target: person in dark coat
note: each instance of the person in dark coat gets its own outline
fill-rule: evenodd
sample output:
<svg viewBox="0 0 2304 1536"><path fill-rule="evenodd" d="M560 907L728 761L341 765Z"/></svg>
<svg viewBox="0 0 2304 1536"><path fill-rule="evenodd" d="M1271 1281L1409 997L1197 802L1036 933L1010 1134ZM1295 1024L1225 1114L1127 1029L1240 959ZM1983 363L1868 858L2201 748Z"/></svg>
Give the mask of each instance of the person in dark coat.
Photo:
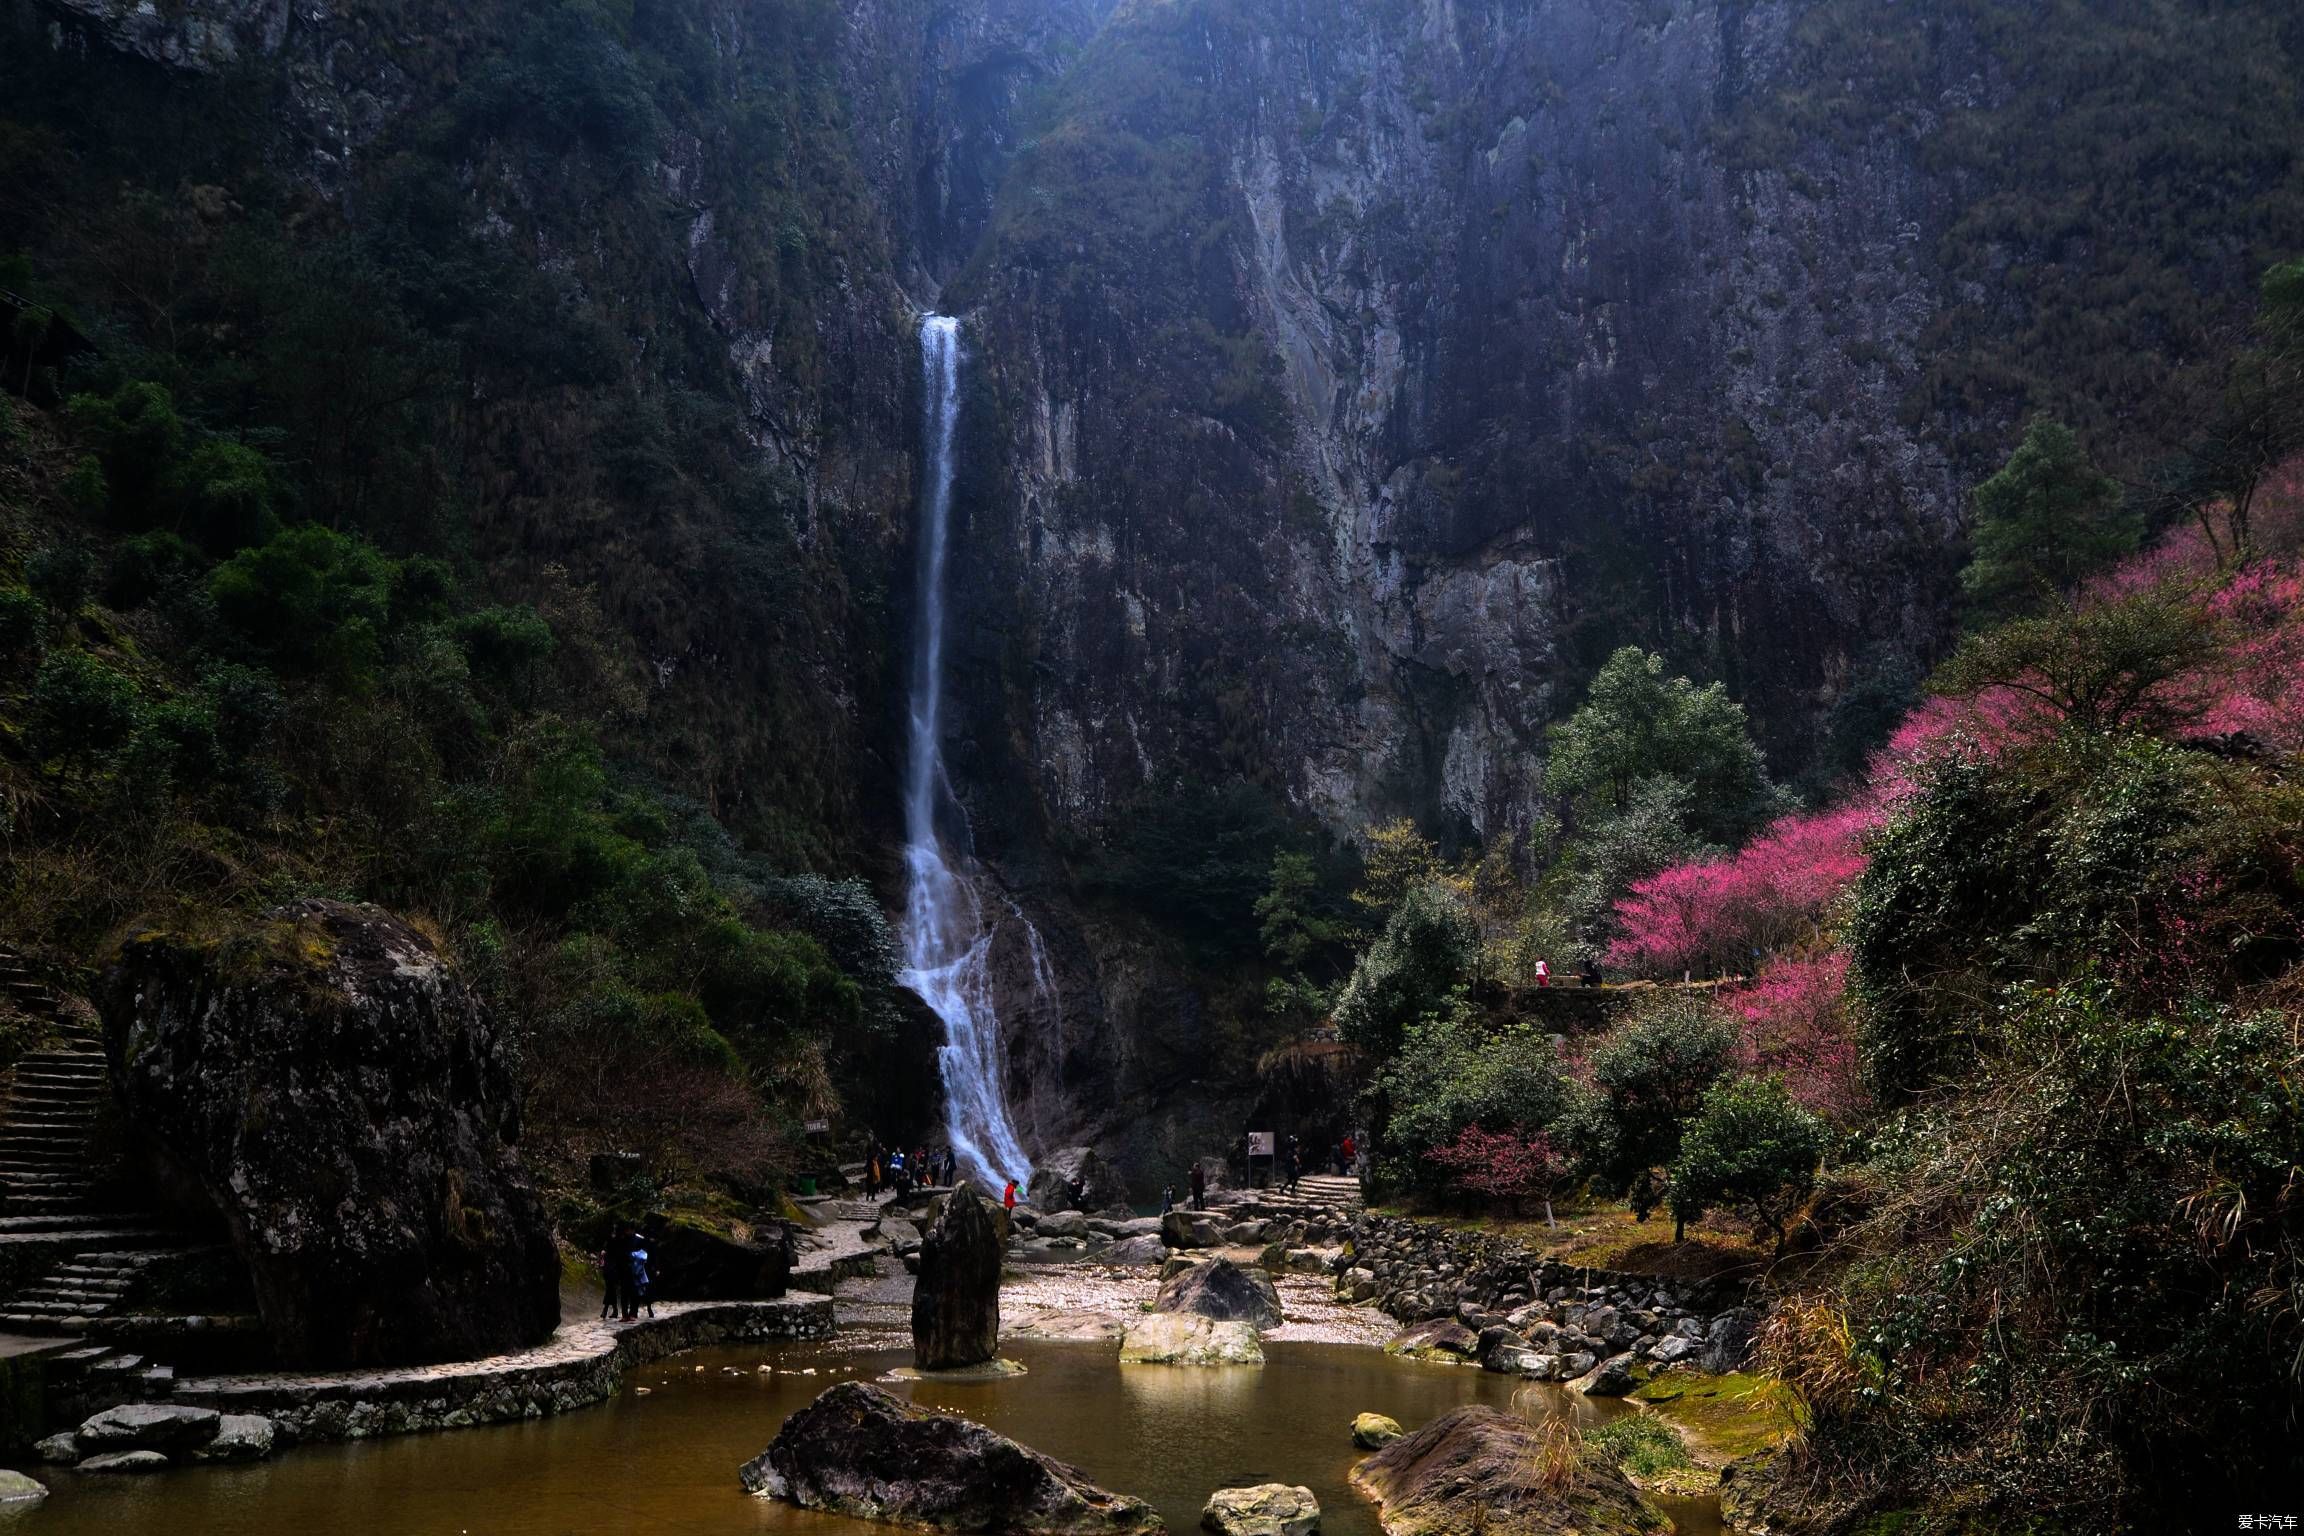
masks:
<svg viewBox="0 0 2304 1536"><path fill-rule="evenodd" d="M1201 1163L1196 1158L1191 1165L1189 1176L1190 1199L1191 1209L1196 1210L1205 1210L1206 1176Z"/></svg>
<svg viewBox="0 0 2304 1536"><path fill-rule="evenodd" d="M629 1257L629 1289L625 1298L624 1317L628 1320L635 1319L644 1306L649 1317L653 1318L652 1279L649 1268L650 1257L644 1236L635 1232L631 1239Z"/></svg>
<svg viewBox="0 0 2304 1536"><path fill-rule="evenodd" d="M603 1302L600 1316L604 1319L616 1319L622 1312L623 1296L628 1269L628 1255L621 1250L619 1242L611 1239L598 1256L604 1288Z"/></svg>

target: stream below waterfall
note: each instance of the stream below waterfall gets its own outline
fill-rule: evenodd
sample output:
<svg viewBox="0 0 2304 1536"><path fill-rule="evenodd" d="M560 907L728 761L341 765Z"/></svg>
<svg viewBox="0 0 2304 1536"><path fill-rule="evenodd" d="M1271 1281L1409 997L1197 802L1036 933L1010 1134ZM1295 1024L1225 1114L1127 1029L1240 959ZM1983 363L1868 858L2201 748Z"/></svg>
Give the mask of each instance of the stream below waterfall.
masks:
<svg viewBox="0 0 2304 1536"><path fill-rule="evenodd" d="M805 1511L740 1492L735 1470L765 1447L785 1417L837 1380L874 1377L909 1360L909 1350L857 1350L834 1343L706 1350L673 1357L636 1373L607 1404L536 1422L295 1449L264 1465L189 1468L131 1479L52 1473L53 1497L3 1523L8 1536L274 1536L281 1532L321 1536L570 1536L574 1534L860 1536L894 1529ZM1351 1415L1372 1409L1414 1426L1466 1401L1511 1405L1516 1381L1465 1367L1399 1361L1365 1345L1271 1342L1264 1367L1119 1366L1112 1345L1013 1340L1001 1352L1028 1365L1026 1377L978 1384L891 1383L891 1390L967 1416L1082 1469L1099 1484L1147 1498L1177 1532L1195 1531L1208 1494L1218 1487L1280 1480L1310 1486L1321 1503L1325 1536L1378 1536L1372 1509L1349 1488ZM1527 1411L1571 1413L1589 1422L1627 1409L1544 1387L1521 1389ZM1682 1536L1709 1536L1719 1528L1705 1506L1674 1508Z"/></svg>

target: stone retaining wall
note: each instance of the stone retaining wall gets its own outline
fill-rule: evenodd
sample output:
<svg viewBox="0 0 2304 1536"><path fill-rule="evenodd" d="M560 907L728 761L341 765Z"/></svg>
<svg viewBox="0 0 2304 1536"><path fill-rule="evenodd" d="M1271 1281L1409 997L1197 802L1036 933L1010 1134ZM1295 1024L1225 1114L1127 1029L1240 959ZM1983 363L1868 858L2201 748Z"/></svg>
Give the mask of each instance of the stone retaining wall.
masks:
<svg viewBox="0 0 2304 1536"><path fill-rule="evenodd" d="M1618 1351L1663 1364L1686 1359L1714 1371L1732 1369L1742 1360L1758 1318L1747 1287L1737 1282L1676 1280L1566 1264L1539 1256L1524 1243L1409 1218L1365 1215L1356 1225L1337 1278L1337 1290L1346 1300L1369 1301L1406 1324L1449 1318L1477 1331L1509 1321L1517 1331L1548 1323L1545 1341L1558 1340L1552 1357L1563 1365L1583 1358L1579 1371ZM1516 1350L1526 1348L1531 1338L1519 1333L1504 1341Z"/></svg>
<svg viewBox="0 0 2304 1536"><path fill-rule="evenodd" d="M542 1417L604 1401L626 1372L684 1349L737 1342L830 1338L835 1324L830 1297L790 1296L768 1301L659 1303L656 1317L622 1325L601 1321L564 1324L545 1345L479 1361L386 1370L321 1374L273 1373L180 1379L171 1400L273 1419L286 1440L306 1442L340 1440Z"/></svg>

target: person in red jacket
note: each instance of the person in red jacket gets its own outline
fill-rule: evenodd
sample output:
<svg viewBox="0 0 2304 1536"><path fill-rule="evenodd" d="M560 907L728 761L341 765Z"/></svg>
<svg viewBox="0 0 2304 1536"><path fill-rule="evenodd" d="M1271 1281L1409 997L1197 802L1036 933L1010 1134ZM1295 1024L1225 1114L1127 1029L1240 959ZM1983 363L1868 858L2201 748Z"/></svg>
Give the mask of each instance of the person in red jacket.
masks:
<svg viewBox="0 0 2304 1536"><path fill-rule="evenodd" d="M1012 1212L1018 1203L1017 1191L1018 1185L1016 1179L1010 1178L1006 1180L1003 1198L1003 1209Z"/></svg>

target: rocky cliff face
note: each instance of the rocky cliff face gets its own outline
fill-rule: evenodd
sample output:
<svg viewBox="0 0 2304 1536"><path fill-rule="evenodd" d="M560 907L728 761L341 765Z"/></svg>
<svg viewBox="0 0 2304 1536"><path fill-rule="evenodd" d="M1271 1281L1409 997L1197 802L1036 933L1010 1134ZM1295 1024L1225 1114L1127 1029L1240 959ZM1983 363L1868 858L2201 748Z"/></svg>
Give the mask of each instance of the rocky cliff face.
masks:
<svg viewBox="0 0 2304 1536"><path fill-rule="evenodd" d="M978 842L1046 939L1000 962L1043 1000L1010 1013L1014 1095L1043 1147L1078 1140L1124 1100L1157 1120L1207 1061L1208 1001L1140 930L1075 913L1065 858L1182 781L1239 780L1340 831L1404 810L1462 838L1527 827L1541 810L1543 733L1614 644L1640 641L1746 698L1782 773L1798 770L1823 706L1854 678L1931 652L1944 635L1964 492L2041 408L2150 454L2178 441L2265 263L2304 245L2299 17L2273 0L1830 0L969 0L925 11L876 0L661 0L611 22L497 8L42 0L42 35L63 67L112 49L164 70L258 80L281 105L277 163L352 220L388 203L365 180L441 121L457 125L456 214L564 287L628 372L684 403L735 401L748 462L700 491L657 444L586 457L632 424L512 398L477 401L466 454L503 468L471 511L473 551L516 592L560 564L601 585L647 674L633 754L749 835L823 860L894 841L892 637L905 635L918 409L915 305L964 313L968 361L957 518L950 753Z"/></svg>

